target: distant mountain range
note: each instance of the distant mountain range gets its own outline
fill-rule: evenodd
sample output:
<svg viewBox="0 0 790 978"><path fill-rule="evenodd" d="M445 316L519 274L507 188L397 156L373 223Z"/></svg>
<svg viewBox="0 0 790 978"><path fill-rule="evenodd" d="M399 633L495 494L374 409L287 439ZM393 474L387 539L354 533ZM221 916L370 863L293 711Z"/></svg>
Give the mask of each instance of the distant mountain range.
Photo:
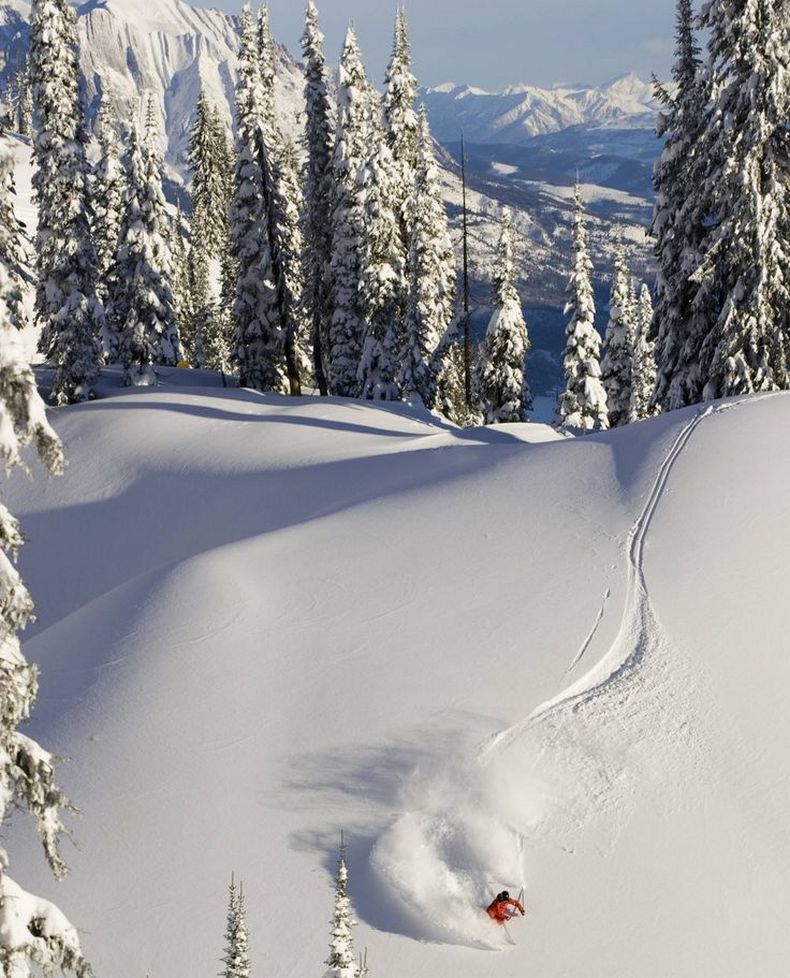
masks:
<svg viewBox="0 0 790 978"><path fill-rule="evenodd" d="M181 163L199 89L203 86L212 101L219 104L231 122L239 23L238 18L213 9L198 9L180 0L88 0L77 7L82 60L91 115L95 114L101 96L106 94L116 103L121 117L130 118L138 111L142 96L151 91L157 98L167 139L167 160L176 167ZM446 84L420 91L427 108L434 136L441 142L457 142L462 130L470 143L521 144L536 137L580 126L605 129L650 129L654 124L656 108L651 85L630 74L601 87L558 85L550 89L518 84L495 94L465 85ZM0 78L5 83L22 62L29 43L30 4L25 0L6 0L0 3ZM278 107L285 127L295 132L301 112L302 77L299 65L284 47L278 47Z"/></svg>
<svg viewBox="0 0 790 978"><path fill-rule="evenodd" d="M423 90L422 95L429 113L433 134L442 142L456 142L463 131L468 141L478 143L521 144L532 138L579 126L595 128L620 129L630 128L651 129L655 124L656 108L652 85L641 80L635 75L629 74L600 87L558 85L549 89L526 85L512 86L496 94L468 86L458 86L450 83Z"/></svg>

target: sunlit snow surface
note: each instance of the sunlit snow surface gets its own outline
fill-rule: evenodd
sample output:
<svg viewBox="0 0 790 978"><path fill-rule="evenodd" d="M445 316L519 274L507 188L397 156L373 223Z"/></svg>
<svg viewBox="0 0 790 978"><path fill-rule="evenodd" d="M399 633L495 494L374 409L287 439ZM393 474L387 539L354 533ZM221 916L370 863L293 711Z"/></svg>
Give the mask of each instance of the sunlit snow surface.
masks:
<svg viewBox="0 0 790 978"><path fill-rule="evenodd" d="M411 408L176 385L206 378L178 370L161 389L126 392L52 415L72 463L61 480L11 478L9 500L28 538L21 564L39 608L25 651L42 669L42 690L32 733L69 760L62 777L81 810L70 880L56 888L21 820L11 833L12 872L24 886L56 899L77 925L98 975L215 974L222 943L226 883L232 869L245 879L257 971L274 975L320 974L327 951L332 869L341 827L349 840L350 891L360 924L355 933L377 975L651 978L786 974L786 907L790 906L787 657L788 506L790 397L778 395L680 412L611 433L573 439L540 425L462 431ZM528 916L511 924L515 949L481 911L498 889L523 887Z"/></svg>

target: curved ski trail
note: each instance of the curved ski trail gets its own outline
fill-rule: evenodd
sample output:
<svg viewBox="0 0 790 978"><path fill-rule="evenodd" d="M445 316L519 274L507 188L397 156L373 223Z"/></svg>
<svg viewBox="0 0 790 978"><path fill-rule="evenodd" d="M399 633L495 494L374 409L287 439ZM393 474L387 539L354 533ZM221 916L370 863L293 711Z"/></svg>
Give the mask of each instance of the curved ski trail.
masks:
<svg viewBox="0 0 790 978"><path fill-rule="evenodd" d="M644 574L644 553L645 539L674 466L698 426L714 412L734 405L726 405L716 409L712 405L699 412L685 424L675 438L658 471L643 507L629 531L627 542L628 569L625 601L618 633L606 653L587 673L552 699L536 707L528 716L495 735L478 752L478 762L485 763L492 754L504 751L534 726L563 709L575 706L582 701L589 702L633 673L643 659L655 622ZM604 616L605 602L581 650L582 654L587 650ZM582 658L578 653L573 666Z"/></svg>
<svg viewBox="0 0 790 978"><path fill-rule="evenodd" d="M581 843L603 853L614 845L627 819L639 783L698 776L697 759L704 744L693 720L700 683L692 662L670 643L654 613L644 571L645 541L675 466L697 428L705 419L743 403L743 399L726 404L705 406L684 422L671 442L626 539L627 579L618 633L602 656L581 676L523 718L482 743L471 757L465 751L434 769L416 772L404 812L379 836L371 852L372 868L411 912L418 912L424 937L460 945L501 947L481 916L490 878L527 880L527 858L538 839L549 840L568 853L575 832L592 819L604 815ZM611 601L607 591L596 618L565 675L589 655L600 625L610 612ZM506 764L503 755L519 741L523 752Z"/></svg>

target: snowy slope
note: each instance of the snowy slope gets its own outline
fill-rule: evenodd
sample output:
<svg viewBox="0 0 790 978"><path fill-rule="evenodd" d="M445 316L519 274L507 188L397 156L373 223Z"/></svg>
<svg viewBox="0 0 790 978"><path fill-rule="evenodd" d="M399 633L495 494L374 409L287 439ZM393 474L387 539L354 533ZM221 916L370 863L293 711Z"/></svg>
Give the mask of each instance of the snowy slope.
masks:
<svg viewBox="0 0 790 978"><path fill-rule="evenodd" d="M423 94L433 132L440 141L455 142L462 130L470 143L521 143L532 137L579 126L602 128L651 128L655 125L656 105L652 86L631 73L600 87L570 87L561 85L546 89L530 85L512 86L501 92L492 93L466 85L445 84L424 90Z"/></svg>
<svg viewBox="0 0 790 978"><path fill-rule="evenodd" d="M25 650L43 669L34 733L70 760L62 775L82 811L72 876L56 895L81 928L98 975L214 974L224 927L225 885L232 869L245 877L257 974L320 974L326 953L333 859L341 826L350 838L351 893L375 976L655 978L786 975L786 908L790 903L788 738L786 624L790 396L781 395L673 414L607 434L569 441L538 425L459 432L404 407L266 397L243 391L162 389L124 394L54 414L72 465L59 481L12 479L8 496L29 540L21 561L40 613ZM527 919L511 925L519 946L510 949L478 910L498 887L526 885ZM52 894L33 840L13 833L10 848L16 878Z"/></svg>

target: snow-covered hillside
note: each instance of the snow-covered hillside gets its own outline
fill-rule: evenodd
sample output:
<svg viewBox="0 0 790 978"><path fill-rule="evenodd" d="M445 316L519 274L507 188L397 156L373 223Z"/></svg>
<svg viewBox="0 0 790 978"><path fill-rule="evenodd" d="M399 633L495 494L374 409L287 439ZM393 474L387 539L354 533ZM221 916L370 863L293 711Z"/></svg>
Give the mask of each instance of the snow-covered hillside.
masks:
<svg viewBox="0 0 790 978"><path fill-rule="evenodd" d="M13 476L7 494L28 539L21 562L40 614L25 651L43 670L33 732L69 760L62 777L81 810L72 877L57 891L100 975L213 974L218 968L230 871L245 878L256 974L320 974L327 951L331 874L341 827L347 832L357 939L377 976L597 978L719 978L723 975L785 976L790 878L788 741L786 622L790 397L780 395L686 411L575 441L538 425L458 431L407 408L172 387L127 393L53 414L72 465L57 482ZM511 925L518 947L508 948L481 909L498 888L526 886L527 919ZM35 845L18 825L9 842L15 876L44 894L53 892Z"/></svg>
<svg viewBox="0 0 790 978"><path fill-rule="evenodd" d="M455 142L461 130L471 143L521 143L532 137L560 131L575 126L602 128L653 128L657 107L652 84L644 82L631 73L600 87L558 85L550 89L527 85L512 86L501 92L493 93L465 85L445 84L425 90L423 94L434 134L441 141Z"/></svg>

